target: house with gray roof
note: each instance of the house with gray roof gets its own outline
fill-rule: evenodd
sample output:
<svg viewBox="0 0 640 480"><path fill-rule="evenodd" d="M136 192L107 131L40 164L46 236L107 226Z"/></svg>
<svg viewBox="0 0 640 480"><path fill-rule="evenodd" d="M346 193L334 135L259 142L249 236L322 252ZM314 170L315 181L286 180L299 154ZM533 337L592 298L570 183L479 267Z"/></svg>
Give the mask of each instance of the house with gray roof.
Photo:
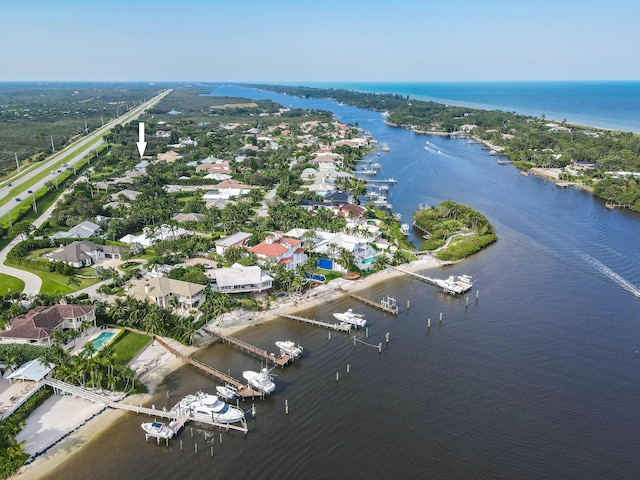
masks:
<svg viewBox="0 0 640 480"><path fill-rule="evenodd" d="M88 266L104 258L111 258L120 259L122 252L126 250L126 247L107 245L100 245L90 241L85 240L81 241L75 241L68 245L62 247L55 251L44 255L51 261L58 261L66 263L76 268L80 268L84 266Z"/></svg>
<svg viewBox="0 0 640 480"><path fill-rule="evenodd" d="M61 238L90 238L98 235L101 226L89 221L85 221L73 227L67 232L58 232L50 238L56 239Z"/></svg>

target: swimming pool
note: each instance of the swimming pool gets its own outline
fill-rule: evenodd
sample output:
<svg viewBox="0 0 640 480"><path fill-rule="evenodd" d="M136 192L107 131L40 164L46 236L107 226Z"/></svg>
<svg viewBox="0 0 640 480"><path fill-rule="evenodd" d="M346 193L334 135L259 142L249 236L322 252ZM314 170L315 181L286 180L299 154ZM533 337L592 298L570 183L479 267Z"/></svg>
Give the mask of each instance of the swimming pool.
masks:
<svg viewBox="0 0 640 480"><path fill-rule="evenodd" d="M94 348L95 351L99 350L101 346L105 343L115 335L115 333L111 332L102 332L99 336L92 340L91 343L93 344Z"/></svg>

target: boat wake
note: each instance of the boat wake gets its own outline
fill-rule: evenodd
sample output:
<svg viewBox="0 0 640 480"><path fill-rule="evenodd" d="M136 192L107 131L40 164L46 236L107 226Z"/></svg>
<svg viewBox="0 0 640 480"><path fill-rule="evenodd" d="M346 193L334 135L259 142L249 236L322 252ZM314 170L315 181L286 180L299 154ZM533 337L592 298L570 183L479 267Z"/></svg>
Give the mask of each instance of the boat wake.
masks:
<svg viewBox="0 0 640 480"><path fill-rule="evenodd" d="M636 296L640 298L640 290L635 286L605 265L596 259L587 254L583 252L578 251L577 253L588 263L619 285Z"/></svg>

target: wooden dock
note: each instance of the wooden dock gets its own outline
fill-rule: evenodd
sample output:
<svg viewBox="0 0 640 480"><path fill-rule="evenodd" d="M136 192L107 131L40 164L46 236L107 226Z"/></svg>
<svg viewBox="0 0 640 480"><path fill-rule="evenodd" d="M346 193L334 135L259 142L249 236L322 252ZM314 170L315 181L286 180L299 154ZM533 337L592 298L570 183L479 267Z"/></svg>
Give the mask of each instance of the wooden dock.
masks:
<svg viewBox="0 0 640 480"><path fill-rule="evenodd" d="M338 291L345 294L350 297L358 300L363 303L367 305L383 311L392 315L398 315L398 307L395 303L395 298L393 302L389 301L390 297L389 296L385 302L377 302L355 293L345 290L341 288L337 288Z"/></svg>
<svg viewBox="0 0 640 480"><path fill-rule="evenodd" d="M187 356L176 350L157 336L153 336L153 340L158 342L162 346L172 353L186 362L224 382L233 385L237 390L238 395L244 399L247 398L263 397L262 393L253 389L234 378L218 370L199 361Z"/></svg>
<svg viewBox="0 0 640 480"><path fill-rule="evenodd" d="M624 204L616 204L612 202L606 202L605 207L610 210L614 210L616 208L630 208L631 206L632 205Z"/></svg>
<svg viewBox="0 0 640 480"><path fill-rule="evenodd" d="M83 389L83 388L50 378L44 378L43 383L52 387L56 390L65 392L105 406L105 407L133 412L146 415L150 417L170 419L175 421L172 428L174 433L178 433L188 421L194 421L228 430L234 430L241 431L246 434L249 431L245 421L241 426L223 423L219 423L208 419L195 419L187 415L181 415L177 412L164 409L160 410L152 406L152 408L133 405L110 399L103 395Z"/></svg>
<svg viewBox="0 0 640 480"><path fill-rule="evenodd" d="M445 280L430 277L407 271L397 267L391 267L399 271L412 276L422 281L440 288L445 293L452 295L461 295L472 289L473 284L470 279L472 277L462 276L455 277L451 276Z"/></svg>
<svg viewBox="0 0 640 480"><path fill-rule="evenodd" d="M349 333L352 328L352 324L338 323L333 324L303 317L287 314L276 312L276 314L282 317L302 322L311 324L317 326L334 330L341 331Z"/></svg>
<svg viewBox="0 0 640 480"><path fill-rule="evenodd" d="M205 331L215 337L220 339L223 343L227 343L244 352L282 367L286 366L292 359L289 355L281 355L276 357L273 353L269 353L265 350L259 348L233 337L224 335L216 331L205 329Z"/></svg>

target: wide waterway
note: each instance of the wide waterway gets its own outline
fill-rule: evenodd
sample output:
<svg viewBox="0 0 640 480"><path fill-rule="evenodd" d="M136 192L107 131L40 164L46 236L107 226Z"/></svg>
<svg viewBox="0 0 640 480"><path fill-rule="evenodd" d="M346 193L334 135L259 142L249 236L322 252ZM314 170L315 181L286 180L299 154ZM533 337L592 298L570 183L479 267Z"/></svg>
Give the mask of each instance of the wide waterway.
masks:
<svg viewBox="0 0 640 480"><path fill-rule="evenodd" d="M275 395L256 403L257 417L249 422L250 434L226 434L205 440L203 430L186 428L168 447L145 443L139 424L146 419L128 414L49 478L139 479L178 478L423 478L472 479L521 478L550 479L635 479L640 471L640 386L637 378L640 365L640 217L628 211L609 211L592 196L575 189L560 189L537 177L519 175L513 166L501 166L479 145L460 140L417 135L410 131L388 127L379 113L339 105L327 100L301 99L233 87L218 87L212 94L273 99L285 105L332 110L343 122L356 123L390 147L390 152L370 157L383 165L381 177L397 177L400 183L391 189L390 202L407 220L419 204L433 205L449 199L468 205L486 215L496 227L499 242L459 264L432 273L441 277L464 272L477 280L467 309L464 299L451 297L408 277L380 283L362 294L376 300L389 293L402 305L397 319L343 297L300 313L331 322L331 313L351 308L367 315L370 325L368 343L377 345L389 331L391 340L382 353L361 343L354 347L350 337L304 325L282 319L245 330L240 338L275 352L274 340L291 338L305 346L305 358L277 373ZM156 407L171 407L183 395L198 390L213 391L216 383L186 366L171 375L157 391ZM239 378L244 369L259 369L259 361L218 343L197 354L199 359Z"/></svg>

